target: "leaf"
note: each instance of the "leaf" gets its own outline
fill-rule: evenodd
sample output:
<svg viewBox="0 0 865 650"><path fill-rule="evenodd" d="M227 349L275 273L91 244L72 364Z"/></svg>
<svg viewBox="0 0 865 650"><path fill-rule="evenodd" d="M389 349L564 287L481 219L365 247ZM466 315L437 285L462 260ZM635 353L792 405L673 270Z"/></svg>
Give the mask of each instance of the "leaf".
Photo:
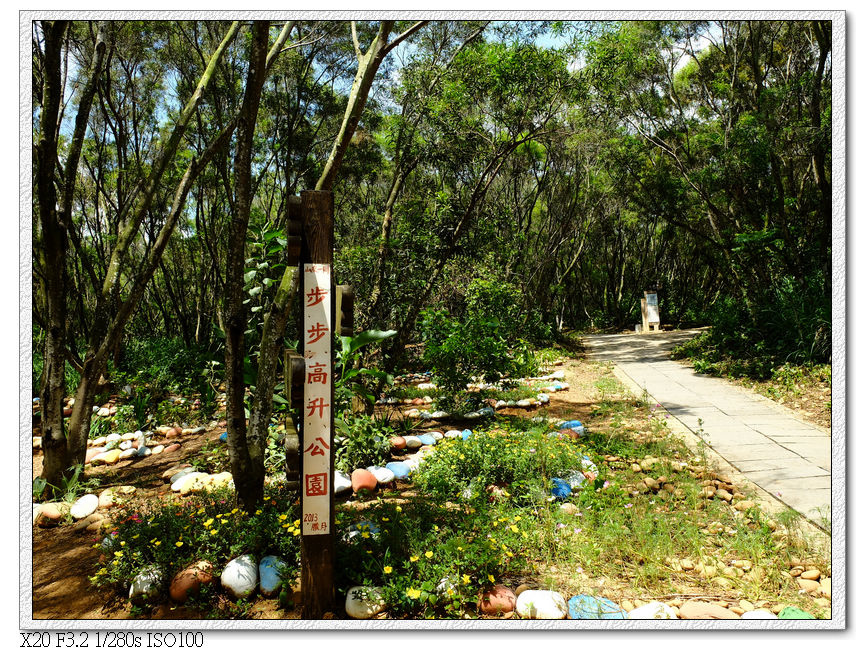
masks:
<svg viewBox="0 0 865 650"><path fill-rule="evenodd" d="M256 286L249 290L248 294L251 296L255 296L261 293L262 289L262 287L260 286Z"/></svg>
<svg viewBox="0 0 865 650"><path fill-rule="evenodd" d="M249 271L244 274L244 283L247 283L251 281L255 276L257 272L255 269Z"/></svg>
<svg viewBox="0 0 865 650"><path fill-rule="evenodd" d="M349 347L349 353L353 353L362 347L368 344L386 339L393 336L398 332L395 330L388 330L384 331L378 330L366 330L353 337L340 337L343 338L350 338Z"/></svg>
<svg viewBox="0 0 865 650"><path fill-rule="evenodd" d="M285 405L289 403L287 400L280 395L274 393L272 397L273 401L279 404L283 404Z"/></svg>

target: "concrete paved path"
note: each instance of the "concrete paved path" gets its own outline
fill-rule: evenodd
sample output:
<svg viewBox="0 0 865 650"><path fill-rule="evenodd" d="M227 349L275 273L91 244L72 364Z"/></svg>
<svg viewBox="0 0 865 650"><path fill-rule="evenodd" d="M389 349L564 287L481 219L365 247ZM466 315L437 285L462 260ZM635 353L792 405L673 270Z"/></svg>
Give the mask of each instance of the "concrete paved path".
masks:
<svg viewBox="0 0 865 650"><path fill-rule="evenodd" d="M698 374L688 367L669 358L670 349L699 333L692 330L646 334L594 335L582 338L593 359L612 362L638 386L687 428L704 439L708 445L755 484L805 516L821 528L829 529L831 498L831 438L824 430L797 419L785 409L721 379Z"/></svg>

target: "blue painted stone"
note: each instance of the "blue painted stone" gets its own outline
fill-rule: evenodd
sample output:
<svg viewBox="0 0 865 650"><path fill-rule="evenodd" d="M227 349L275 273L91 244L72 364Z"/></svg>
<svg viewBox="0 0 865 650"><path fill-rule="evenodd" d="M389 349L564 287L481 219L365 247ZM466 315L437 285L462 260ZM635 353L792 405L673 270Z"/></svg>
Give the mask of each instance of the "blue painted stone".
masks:
<svg viewBox="0 0 865 650"><path fill-rule="evenodd" d="M282 585L282 579L279 573L284 570L286 565L279 557L273 556L264 556L259 563L259 583L261 594L266 597L272 597L276 596Z"/></svg>
<svg viewBox="0 0 865 650"><path fill-rule="evenodd" d="M566 421L560 428L577 429L582 429L583 427L582 423L577 420Z"/></svg>
<svg viewBox="0 0 865 650"><path fill-rule="evenodd" d="M410 467L406 463L399 461L393 461L395 462L390 462L385 465L386 469L390 470L394 474L395 478L399 479L403 479L407 478L410 472Z"/></svg>
<svg viewBox="0 0 865 650"><path fill-rule="evenodd" d="M563 499L569 497L572 491L571 487L566 480L559 478L553 478L552 481L553 485L552 490L552 494L554 497Z"/></svg>
<svg viewBox="0 0 865 650"><path fill-rule="evenodd" d="M423 445L428 445L432 446L436 444L436 439L432 436L428 434L424 434L419 436L418 437Z"/></svg>
<svg viewBox="0 0 865 650"><path fill-rule="evenodd" d="M468 429L464 429L461 434L462 440L466 440L472 435L472 431Z"/></svg>
<svg viewBox="0 0 865 650"><path fill-rule="evenodd" d="M626 611L610 600L605 598L592 596L583 594L572 597L568 602L568 618L573 619L625 619L628 617Z"/></svg>
<svg viewBox="0 0 865 650"><path fill-rule="evenodd" d="M227 432L228 431L224 432L219 436L219 440L222 442L227 442L228 438Z"/></svg>

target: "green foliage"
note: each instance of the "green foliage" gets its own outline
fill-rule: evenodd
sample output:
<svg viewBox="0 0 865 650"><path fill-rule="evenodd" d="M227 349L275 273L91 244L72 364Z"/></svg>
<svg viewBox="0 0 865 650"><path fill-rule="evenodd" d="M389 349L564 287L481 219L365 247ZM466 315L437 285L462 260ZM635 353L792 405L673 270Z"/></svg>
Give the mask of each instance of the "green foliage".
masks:
<svg viewBox="0 0 865 650"><path fill-rule="evenodd" d="M199 389L199 379L207 370L211 355L205 350L194 347L186 347L181 338L134 338L126 342L121 361L112 376L117 383L128 383L139 389L148 389L153 396L164 395L171 391L189 394Z"/></svg>
<svg viewBox="0 0 865 650"><path fill-rule="evenodd" d="M544 502L549 495L549 480L555 477L562 477L570 470L579 470L584 448L571 440L548 435L548 428L541 425L516 423L513 427L474 432L466 441L446 440L437 445L435 454L425 461L415 479L418 485L424 492L444 500L458 499L468 489L471 502L489 499L488 488L494 485L504 488L516 504L527 505Z"/></svg>
<svg viewBox="0 0 865 650"><path fill-rule="evenodd" d="M134 511L121 505L114 520L118 524L102 545L105 557L103 565L90 579L95 585L112 587L127 594L130 580L145 567L154 566L160 570L166 586L176 572L197 561L204 560L211 562L217 575L228 561L248 552L258 558L272 553L286 561L292 572L299 568L299 509L290 495L271 495L254 513L248 514L233 506L234 494L226 489L188 496L181 502L167 503L150 501Z"/></svg>
<svg viewBox="0 0 865 650"><path fill-rule="evenodd" d="M353 337L340 337L341 347L338 351L337 356L338 378L334 385L335 400L337 405L336 412L341 413L351 408L352 396L358 396L371 406L376 398L362 380L366 379L391 384L393 383L393 377L382 371L373 368L361 367L359 351L370 344L380 342L395 335L395 330L382 331L378 330L366 330Z"/></svg>
<svg viewBox="0 0 865 650"><path fill-rule="evenodd" d="M336 417L334 421L338 434L334 464L337 469L349 475L353 470L373 465L382 465L389 460L390 444L389 440L393 433L393 429L388 425L373 417L364 415L350 416Z"/></svg>
<svg viewBox="0 0 865 650"><path fill-rule="evenodd" d="M500 322L494 317L474 316L461 321L448 315L444 310L428 309L423 312L420 327L424 342L423 362L432 372L437 383L448 392L456 393L462 390L477 376L485 382L493 383L506 376L518 376L523 369L531 370L532 359L526 345L521 343L515 354L511 351L500 330Z"/></svg>

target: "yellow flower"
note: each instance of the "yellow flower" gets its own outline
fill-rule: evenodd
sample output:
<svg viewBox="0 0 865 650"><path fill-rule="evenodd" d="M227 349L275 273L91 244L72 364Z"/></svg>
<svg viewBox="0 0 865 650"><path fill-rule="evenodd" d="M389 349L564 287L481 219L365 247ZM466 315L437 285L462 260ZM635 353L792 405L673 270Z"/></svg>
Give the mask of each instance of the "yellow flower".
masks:
<svg viewBox="0 0 865 650"><path fill-rule="evenodd" d="M287 514L282 514L279 516L279 520L281 521L285 521L283 520L287 519Z"/></svg>
<svg viewBox="0 0 865 650"><path fill-rule="evenodd" d="M130 539L137 539L140 535L141 534L137 534Z"/></svg>
<svg viewBox="0 0 865 650"><path fill-rule="evenodd" d="M296 527L300 525L300 519L296 519L293 523Z"/></svg>
<svg viewBox="0 0 865 650"><path fill-rule="evenodd" d="M382 521L384 522L388 522L389 520L389 518L387 517L382 517Z"/></svg>
<svg viewBox="0 0 865 650"><path fill-rule="evenodd" d="M511 531L515 532L519 532L519 530L517 526L515 525L511 525L510 528Z"/></svg>
<svg viewBox="0 0 865 650"><path fill-rule="evenodd" d="M369 533L364 531L364 532L361 533L362 538L366 539L370 537L370 535Z"/></svg>
<svg viewBox="0 0 865 650"><path fill-rule="evenodd" d="M260 515L262 512L261 508L260 510L259 508L257 511L256 509L255 515Z"/></svg>
<svg viewBox="0 0 865 650"><path fill-rule="evenodd" d="M124 541L120 541L120 545L121 547L126 545L126 542Z"/></svg>
<svg viewBox="0 0 865 650"><path fill-rule="evenodd" d="M183 546L183 542L181 541L179 541L175 543L175 546L179 548L179 547Z"/></svg>
<svg viewBox="0 0 865 650"><path fill-rule="evenodd" d="M153 542L154 547L155 546L157 546L161 545L161 541L159 540L157 540Z"/></svg>
<svg viewBox="0 0 865 650"><path fill-rule="evenodd" d="M433 556L433 552L431 551L426 551L424 554L426 558L432 558Z"/></svg>
<svg viewBox="0 0 865 650"><path fill-rule="evenodd" d="M419 556L413 555L409 558L411 560L409 561L413 563L419 560Z"/></svg>
<svg viewBox="0 0 865 650"><path fill-rule="evenodd" d="M116 560L112 562L112 565L116 566L120 563L118 562L120 561Z"/></svg>
<svg viewBox="0 0 865 650"><path fill-rule="evenodd" d="M206 528L208 528L213 524L214 520L213 518L209 518L207 521L203 522L203 526Z"/></svg>
<svg viewBox="0 0 865 650"><path fill-rule="evenodd" d="M388 574L392 573L393 569L391 566L385 566L383 570L385 574Z"/></svg>
<svg viewBox="0 0 865 650"><path fill-rule="evenodd" d="M412 599L416 599L421 595L421 591L415 588L409 588L406 592L407 596Z"/></svg>
<svg viewBox="0 0 865 650"><path fill-rule="evenodd" d="M210 531L211 536L212 535L216 535L218 531L218 529L214 529Z"/></svg>
<svg viewBox="0 0 865 650"><path fill-rule="evenodd" d="M123 552L121 551L115 551L114 554L117 557L121 557L123 556Z"/></svg>
<svg viewBox="0 0 865 650"><path fill-rule="evenodd" d="M398 505L397 504L396 508L395 508L397 512L402 512L402 507Z"/></svg>
<svg viewBox="0 0 865 650"><path fill-rule="evenodd" d="M238 508L234 508L231 512L230 514L234 514L238 512Z"/></svg>
<svg viewBox="0 0 865 650"><path fill-rule="evenodd" d="M469 575L465 574L463 575L462 576L462 580L463 584L469 584L470 579Z"/></svg>

